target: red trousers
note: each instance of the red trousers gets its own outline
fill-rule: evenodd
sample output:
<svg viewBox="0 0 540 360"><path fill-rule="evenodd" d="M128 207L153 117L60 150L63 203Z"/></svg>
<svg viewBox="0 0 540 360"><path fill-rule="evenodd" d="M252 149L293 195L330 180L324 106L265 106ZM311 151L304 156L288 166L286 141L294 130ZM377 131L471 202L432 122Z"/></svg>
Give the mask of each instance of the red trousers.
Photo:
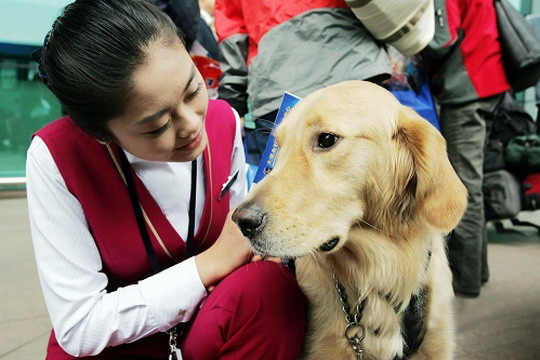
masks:
<svg viewBox="0 0 540 360"><path fill-rule="evenodd" d="M246 359L295 360L299 358L303 342L305 325L305 297L299 288L291 270L284 266L265 261L245 265L231 274L220 283L207 298L190 326L184 333L181 347L184 360L208 360L213 359L242 360Z"/></svg>

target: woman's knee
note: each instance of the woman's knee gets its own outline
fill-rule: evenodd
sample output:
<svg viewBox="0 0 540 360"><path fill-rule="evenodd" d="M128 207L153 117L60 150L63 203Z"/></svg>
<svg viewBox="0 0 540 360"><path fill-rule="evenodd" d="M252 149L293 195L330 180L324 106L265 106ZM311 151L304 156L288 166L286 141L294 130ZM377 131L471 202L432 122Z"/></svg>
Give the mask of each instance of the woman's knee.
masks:
<svg viewBox="0 0 540 360"><path fill-rule="evenodd" d="M242 303L246 303L254 305L270 304L274 308L297 306L303 308L305 304L305 297L299 287L294 274L289 268L283 265L268 261L261 261L248 264L238 269L222 281L215 289L217 295L230 297L236 308ZM270 308L264 311L272 311Z"/></svg>
<svg viewBox="0 0 540 360"><path fill-rule="evenodd" d="M210 295L202 308L208 310L216 308L234 314L234 326L243 326L257 318L261 320L265 319L278 326L289 326L303 328L305 320L305 311L306 299L299 287L294 274L289 268L283 265L267 261L262 261L248 264L238 269L223 280Z"/></svg>
<svg viewBox="0 0 540 360"><path fill-rule="evenodd" d="M305 326L305 307L306 299L299 287L293 272L283 265L265 261L261 261L243 266L228 276L212 291L198 313L184 346L188 358L208 359L213 358L233 358L290 359L297 358L303 342ZM197 340L204 331L206 345L203 350Z"/></svg>

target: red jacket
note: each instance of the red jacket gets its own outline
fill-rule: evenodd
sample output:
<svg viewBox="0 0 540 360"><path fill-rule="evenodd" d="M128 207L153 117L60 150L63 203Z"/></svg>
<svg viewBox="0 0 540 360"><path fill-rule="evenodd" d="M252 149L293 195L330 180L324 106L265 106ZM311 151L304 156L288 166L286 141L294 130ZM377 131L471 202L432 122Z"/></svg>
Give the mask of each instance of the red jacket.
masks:
<svg viewBox="0 0 540 360"><path fill-rule="evenodd" d="M133 211L128 192L113 159L105 146L99 143L76 126L71 118L63 117L41 129L36 133L47 145L69 190L78 200L82 207L103 262L103 271L108 277L108 291L113 291L120 287L135 283L151 275L152 271L149 262ZM226 182L230 172L232 152L236 128L235 118L228 104L223 101L210 100L206 120L209 144L204 152L206 192L206 199L200 227L194 238L195 253L199 253L212 245L220 234L229 209L229 196L218 199L221 185ZM155 228L163 244L162 246L148 227L148 232L161 269L172 266L185 258L185 243L174 229L133 170L132 173L141 204ZM130 344L107 348L99 355L91 359L109 358L114 359L142 357L149 359L165 359L168 355L168 335L159 333ZM48 348L48 359L75 359L61 349L52 332ZM117 158L118 148L113 148Z"/></svg>
<svg viewBox="0 0 540 360"><path fill-rule="evenodd" d="M426 58L432 82L432 91L438 98L441 104L448 104L461 103L482 98L486 98L507 91L510 87L507 81L502 62L500 45L498 39L498 33L495 9L492 0L435 0L435 37L423 53Z"/></svg>

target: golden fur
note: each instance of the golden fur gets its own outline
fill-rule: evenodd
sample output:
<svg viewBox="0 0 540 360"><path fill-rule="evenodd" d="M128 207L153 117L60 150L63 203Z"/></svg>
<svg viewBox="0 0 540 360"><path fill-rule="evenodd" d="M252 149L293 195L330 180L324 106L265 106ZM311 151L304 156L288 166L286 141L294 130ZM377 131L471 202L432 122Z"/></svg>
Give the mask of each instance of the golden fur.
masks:
<svg viewBox="0 0 540 360"><path fill-rule="evenodd" d="M240 224L255 213L261 222L249 235L252 246L258 253L287 258L295 258L298 281L309 300L308 328L305 345L305 357L309 359L356 359L354 351L344 336L346 322L332 274L343 284L352 309L361 299L367 298L361 321L367 332L361 344L365 359L392 359L403 354L404 343L400 330L401 318L412 296L423 288L427 294L425 307L427 330L421 346L409 359L451 359L454 348L451 273L448 266L443 236L458 224L466 205L466 190L448 161L444 138L434 127L412 110L401 105L389 92L378 86L363 81L347 81L318 91L304 98L287 115L276 131L276 139L280 147L279 158L273 171L255 187L240 205L233 218ZM337 142L329 147L319 147L320 134L337 135ZM337 237L338 243L330 251L321 250L322 245Z"/></svg>

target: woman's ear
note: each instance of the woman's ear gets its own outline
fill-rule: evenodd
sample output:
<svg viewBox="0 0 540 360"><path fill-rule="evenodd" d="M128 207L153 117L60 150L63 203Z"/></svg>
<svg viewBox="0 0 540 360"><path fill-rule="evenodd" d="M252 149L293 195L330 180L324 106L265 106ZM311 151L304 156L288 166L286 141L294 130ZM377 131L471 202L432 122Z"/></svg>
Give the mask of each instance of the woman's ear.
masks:
<svg viewBox="0 0 540 360"><path fill-rule="evenodd" d="M398 127L414 160L417 174L416 205L420 215L435 229L445 232L450 232L459 222L466 208L467 202L467 190L454 170L447 156L446 141L436 128L410 108L402 106L399 113Z"/></svg>

